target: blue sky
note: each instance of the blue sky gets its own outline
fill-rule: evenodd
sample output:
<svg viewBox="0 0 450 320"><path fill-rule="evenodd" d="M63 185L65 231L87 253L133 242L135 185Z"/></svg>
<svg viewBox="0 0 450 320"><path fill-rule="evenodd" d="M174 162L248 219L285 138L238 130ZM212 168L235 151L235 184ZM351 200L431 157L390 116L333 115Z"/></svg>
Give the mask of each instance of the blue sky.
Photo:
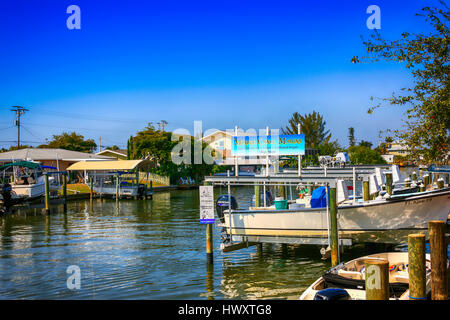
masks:
<svg viewBox="0 0 450 320"><path fill-rule="evenodd" d="M411 77L402 65L394 63L362 64L350 63L352 56L365 54L360 36L368 37L372 31L366 28L367 6L374 4L381 8L381 34L388 39L397 39L402 32L428 32L429 28L421 17L414 16L423 7L436 1L364 1L237 1L233 0L183 1L162 1L2 0L0 6L0 147L9 147L17 137L17 128L13 126L14 115L10 110L11 105L21 105L31 110L22 117L22 140L26 143L36 145L64 131L75 131L96 140L101 136L103 145L117 145L124 147L129 136L141 129L149 122L168 121L167 129L185 128L193 131L193 120L203 120L203 130L213 128L228 129L237 125L245 129L279 128L285 125L293 112L307 113L316 110L323 115L332 134L343 146L347 146L348 127L355 127L357 140L365 139L377 144L379 130L400 127L404 109L393 107L382 108L373 115L367 114L371 96L385 97L411 83ZM77 4L81 10L81 30L69 30L66 26L67 6Z"/></svg>

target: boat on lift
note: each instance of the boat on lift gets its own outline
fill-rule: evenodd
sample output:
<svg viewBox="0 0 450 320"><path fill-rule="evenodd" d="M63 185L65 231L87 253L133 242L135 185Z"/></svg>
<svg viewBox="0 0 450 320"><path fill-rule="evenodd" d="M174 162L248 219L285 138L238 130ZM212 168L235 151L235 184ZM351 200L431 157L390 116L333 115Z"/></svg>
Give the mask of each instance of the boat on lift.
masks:
<svg viewBox="0 0 450 320"><path fill-rule="evenodd" d="M12 199L17 199L32 200L43 196L45 192L45 186L44 177L42 172L42 168L39 163L27 161L20 161L6 164L0 167L0 177L4 182L8 182L11 186L11 191Z"/></svg>

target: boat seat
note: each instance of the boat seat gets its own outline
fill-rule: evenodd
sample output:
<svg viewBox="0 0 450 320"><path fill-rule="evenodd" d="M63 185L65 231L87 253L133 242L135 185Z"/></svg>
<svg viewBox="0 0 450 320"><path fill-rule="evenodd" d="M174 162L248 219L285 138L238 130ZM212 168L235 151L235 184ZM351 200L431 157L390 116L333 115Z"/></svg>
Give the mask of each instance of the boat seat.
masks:
<svg viewBox="0 0 450 320"><path fill-rule="evenodd" d="M356 271L352 271L342 270L342 269L338 271L338 275L347 278L349 278L357 280L362 280L362 277L360 272Z"/></svg>

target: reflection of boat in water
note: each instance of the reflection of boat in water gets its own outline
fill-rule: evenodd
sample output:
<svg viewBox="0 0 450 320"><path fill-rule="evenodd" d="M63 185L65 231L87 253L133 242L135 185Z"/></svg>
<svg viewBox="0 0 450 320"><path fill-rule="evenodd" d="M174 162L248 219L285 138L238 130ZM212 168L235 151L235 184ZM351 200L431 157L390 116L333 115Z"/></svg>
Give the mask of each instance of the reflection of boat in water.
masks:
<svg viewBox="0 0 450 320"><path fill-rule="evenodd" d="M38 198L44 195L45 189L44 176L43 178L41 167L38 163L26 161L20 161L7 164L0 167L1 176L2 180L6 182L10 181L12 199L23 199L30 200Z"/></svg>
<svg viewBox="0 0 450 320"><path fill-rule="evenodd" d="M350 261L346 263L342 263L331 269L307 288L300 297L300 300L366 300L365 285L365 274L364 261L368 259L385 259L389 261L389 277L390 299L409 300L408 252L389 252L370 255L358 258ZM426 253L426 290L429 295L431 291L431 286L430 282L431 268L430 255Z"/></svg>

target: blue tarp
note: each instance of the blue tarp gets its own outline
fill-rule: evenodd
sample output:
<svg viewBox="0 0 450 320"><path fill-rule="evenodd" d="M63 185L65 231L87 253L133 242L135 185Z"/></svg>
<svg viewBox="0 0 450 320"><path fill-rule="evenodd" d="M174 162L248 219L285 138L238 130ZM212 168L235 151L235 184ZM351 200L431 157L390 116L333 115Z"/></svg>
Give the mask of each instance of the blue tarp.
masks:
<svg viewBox="0 0 450 320"><path fill-rule="evenodd" d="M318 188L313 191L310 203L312 209L313 208L325 208L327 205L326 187L323 186Z"/></svg>

